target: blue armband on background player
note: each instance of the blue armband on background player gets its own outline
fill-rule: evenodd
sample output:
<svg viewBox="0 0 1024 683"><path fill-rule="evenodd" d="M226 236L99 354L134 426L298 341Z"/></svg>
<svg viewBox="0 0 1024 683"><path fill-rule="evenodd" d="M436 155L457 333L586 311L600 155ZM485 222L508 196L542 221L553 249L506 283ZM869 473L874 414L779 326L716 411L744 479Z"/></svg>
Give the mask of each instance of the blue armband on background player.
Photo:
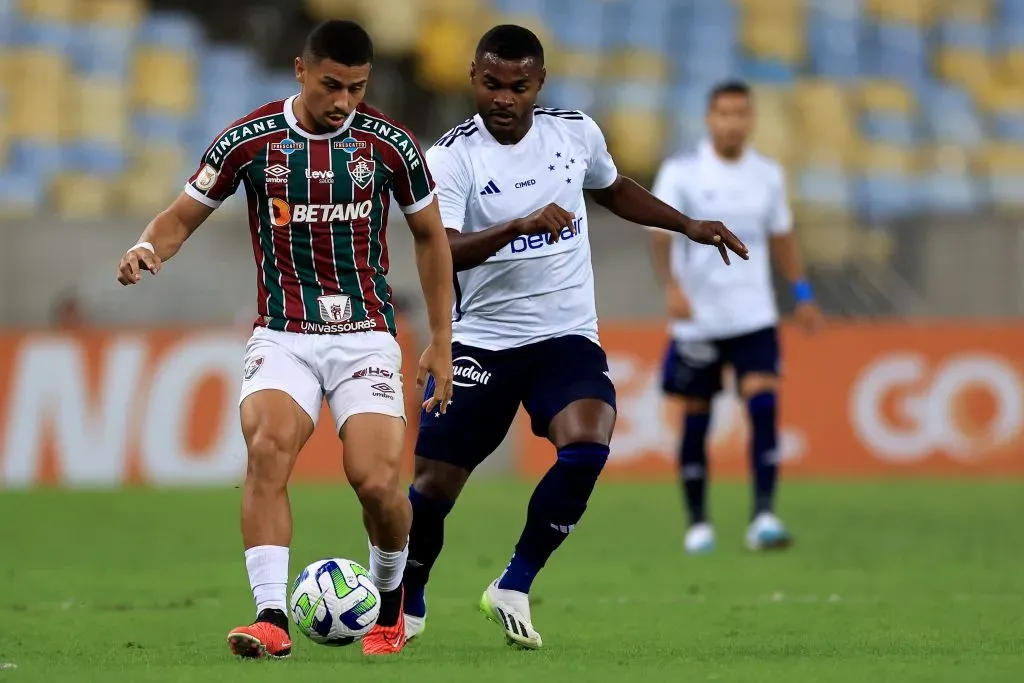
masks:
<svg viewBox="0 0 1024 683"><path fill-rule="evenodd" d="M792 285L792 290L797 304L813 301L814 297L811 285L807 280L800 280Z"/></svg>

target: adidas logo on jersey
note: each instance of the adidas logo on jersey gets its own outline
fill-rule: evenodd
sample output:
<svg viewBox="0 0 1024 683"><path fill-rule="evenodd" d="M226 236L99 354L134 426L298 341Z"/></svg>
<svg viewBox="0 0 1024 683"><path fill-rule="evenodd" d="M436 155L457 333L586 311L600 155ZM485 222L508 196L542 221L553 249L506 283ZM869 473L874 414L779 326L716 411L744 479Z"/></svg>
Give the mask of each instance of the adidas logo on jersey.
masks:
<svg viewBox="0 0 1024 683"><path fill-rule="evenodd" d="M484 189L479 194L483 196L490 195L494 195L501 194L501 191L493 180L489 180L487 184Z"/></svg>

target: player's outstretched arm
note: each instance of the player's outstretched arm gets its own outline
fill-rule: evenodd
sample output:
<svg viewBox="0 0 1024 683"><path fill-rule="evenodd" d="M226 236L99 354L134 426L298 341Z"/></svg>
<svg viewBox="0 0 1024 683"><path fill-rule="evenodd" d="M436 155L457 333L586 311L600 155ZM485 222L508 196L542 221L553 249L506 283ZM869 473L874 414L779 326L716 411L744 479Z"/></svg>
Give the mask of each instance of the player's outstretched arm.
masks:
<svg viewBox="0 0 1024 683"><path fill-rule="evenodd" d="M549 243L558 242L564 229L575 231L574 214L552 203L536 211L528 216L472 233L464 233L451 229L447 230L455 271L467 270L480 265L507 245L520 236L539 234L547 234Z"/></svg>
<svg viewBox="0 0 1024 683"><path fill-rule="evenodd" d="M590 195L600 204L625 220L642 225L660 228L681 234L698 243L717 246L727 265L729 261L728 250L748 260L748 248L720 221L700 221L689 218L656 197L631 179L620 175L612 184L605 188L589 190Z"/></svg>
<svg viewBox="0 0 1024 683"><path fill-rule="evenodd" d="M435 387L434 395L424 403L424 407L428 412L439 406L441 412L445 412L453 390L453 373L451 349L452 337L452 326L451 315L453 304L452 284L453 278L452 258L437 202L433 200L426 208L405 217L414 238L417 267L428 313L430 342L421 358L417 382L421 388L425 383L427 374L433 375Z"/></svg>
<svg viewBox="0 0 1024 683"><path fill-rule="evenodd" d="M214 209L199 202L182 192L168 208L158 214L146 227L135 246L131 248L122 256L118 269L118 281L125 286L137 283L141 278L141 270L149 270L153 275L159 271L163 262L173 257L188 237L210 216Z"/></svg>

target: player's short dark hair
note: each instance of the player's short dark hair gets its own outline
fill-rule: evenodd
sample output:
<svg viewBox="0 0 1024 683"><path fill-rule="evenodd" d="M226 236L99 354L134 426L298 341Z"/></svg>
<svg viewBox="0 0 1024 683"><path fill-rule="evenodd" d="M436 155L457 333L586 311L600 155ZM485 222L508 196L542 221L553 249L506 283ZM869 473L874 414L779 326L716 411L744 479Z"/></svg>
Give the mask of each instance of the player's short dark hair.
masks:
<svg viewBox="0 0 1024 683"><path fill-rule="evenodd" d="M712 108L720 97L728 95L739 95L747 97L751 97L752 93L750 86L745 82L741 80L728 80L720 83L713 87L708 96L708 108Z"/></svg>
<svg viewBox="0 0 1024 683"><path fill-rule="evenodd" d="M476 51L476 56L478 60L485 54L489 54L503 60L518 61L529 59L535 59L539 65L544 65L544 50L539 38L531 31L523 26L505 24L496 26L488 31L479 41Z"/></svg>
<svg viewBox="0 0 1024 683"><path fill-rule="evenodd" d="M347 66L359 66L373 63L373 45L369 34L356 22L345 20L328 20L317 25L307 37L303 52L303 58L317 62L327 58Z"/></svg>

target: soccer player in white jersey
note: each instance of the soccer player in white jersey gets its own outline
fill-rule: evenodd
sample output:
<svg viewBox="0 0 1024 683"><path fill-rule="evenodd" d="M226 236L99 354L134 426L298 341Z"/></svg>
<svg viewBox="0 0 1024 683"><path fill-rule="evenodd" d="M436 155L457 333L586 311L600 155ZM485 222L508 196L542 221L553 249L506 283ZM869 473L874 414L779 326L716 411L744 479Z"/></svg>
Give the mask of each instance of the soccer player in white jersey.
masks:
<svg viewBox="0 0 1024 683"><path fill-rule="evenodd" d="M823 324L794 239L783 168L746 145L753 125L753 101L747 84L727 81L710 93L707 116L710 139L703 141L695 152L667 159L659 171L653 191L660 199L694 217L722 217L751 248L751 260L728 269L673 234L655 228L651 232L654 268L665 288L673 338L666 354L663 377L663 391L682 398L685 414L680 451L681 478L690 524L683 543L689 553L712 551L716 538L706 510L707 463L706 446L712 398L722 389L723 365L733 367L739 393L748 407L754 503L745 543L754 550L788 547L792 539L773 509L777 479L777 394L779 383L778 315L770 271L769 252L792 286L796 304L796 320L809 331Z"/></svg>
<svg viewBox="0 0 1024 683"><path fill-rule="evenodd" d="M456 272L456 297L453 327L454 397L447 413L424 411L416 448L415 480L409 492L414 514L405 584L407 634L415 637L423 628L426 616L425 585L443 542L444 520L474 468L501 444L521 404L529 413L534 433L550 440L557 450L556 462L537 487L529 503L525 527L504 574L487 587L480 604L486 615L501 625L509 642L529 648L541 647L542 639L532 624L528 594L534 577L580 520L608 455L615 418L615 393L599 341L584 192L622 218L643 225L657 225L719 248L706 251L728 262L727 248L746 259L746 248L722 223L692 221L618 173L597 123L579 111L535 108L545 75L542 46L534 34L524 28L506 25L494 28L480 40L471 72L478 114L451 130L427 152L428 165L437 183L443 222L448 232Z"/></svg>

